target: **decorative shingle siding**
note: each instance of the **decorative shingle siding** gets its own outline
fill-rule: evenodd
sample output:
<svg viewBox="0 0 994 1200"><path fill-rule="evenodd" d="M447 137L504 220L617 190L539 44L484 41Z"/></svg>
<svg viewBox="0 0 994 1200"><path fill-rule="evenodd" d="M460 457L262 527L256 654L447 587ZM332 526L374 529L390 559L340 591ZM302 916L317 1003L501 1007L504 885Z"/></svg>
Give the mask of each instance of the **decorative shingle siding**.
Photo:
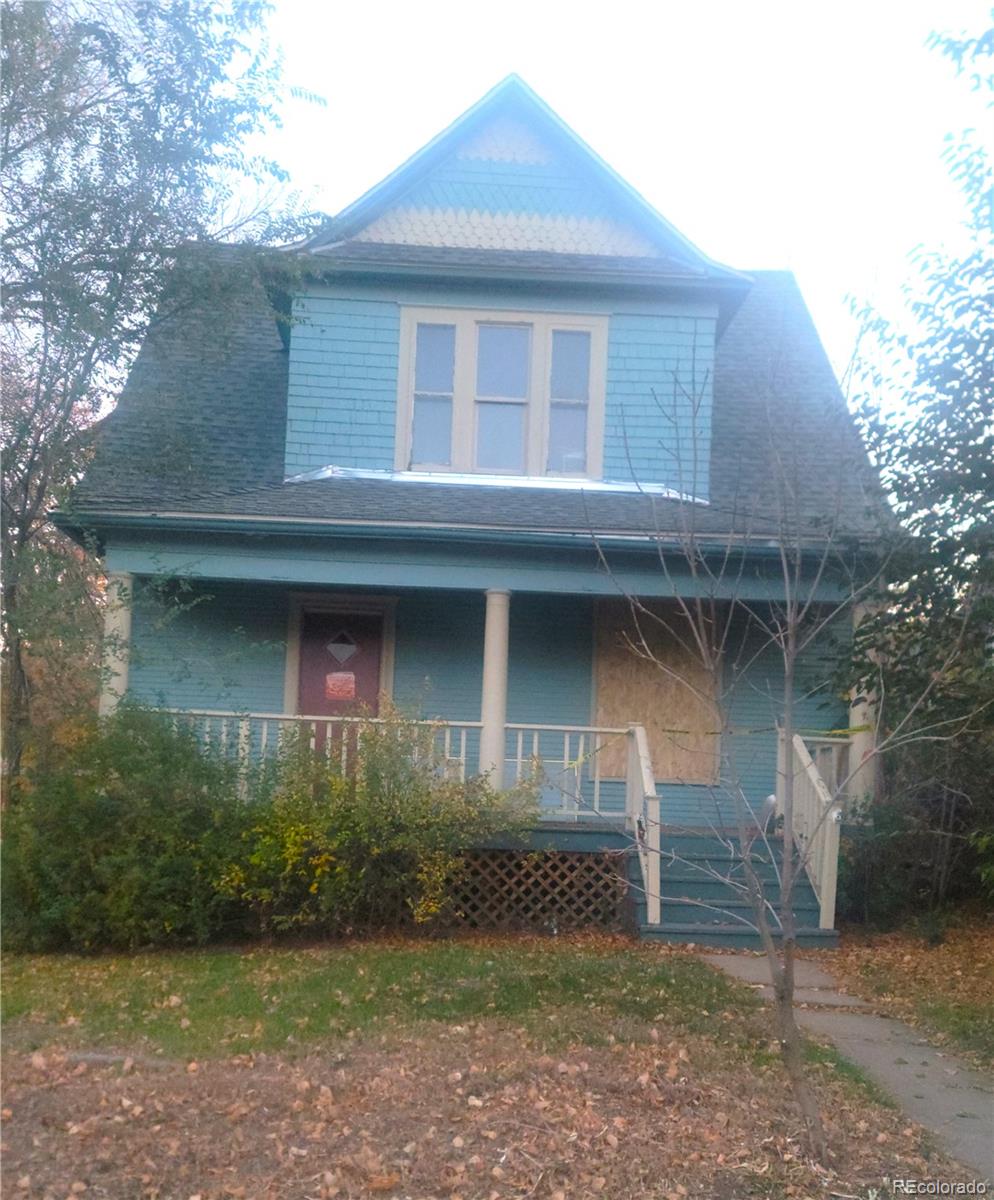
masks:
<svg viewBox="0 0 994 1200"><path fill-rule="evenodd" d="M616 314L611 318L609 334L604 453L604 475L606 479L662 484L701 498L708 498L715 321L709 318L656 315Z"/></svg>
<svg viewBox="0 0 994 1200"><path fill-rule="evenodd" d="M399 200L355 234L354 242L503 250L524 250L647 258L660 257L660 248L637 226L596 172L555 148L548 138L538 137L523 124L500 119L472 136L405 192Z"/></svg>
<svg viewBox="0 0 994 1200"><path fill-rule="evenodd" d="M330 464L355 468L392 469L394 460L395 422L399 333L399 308L394 302L372 299L343 299L308 294L295 302L290 351L285 468L288 476Z"/></svg>

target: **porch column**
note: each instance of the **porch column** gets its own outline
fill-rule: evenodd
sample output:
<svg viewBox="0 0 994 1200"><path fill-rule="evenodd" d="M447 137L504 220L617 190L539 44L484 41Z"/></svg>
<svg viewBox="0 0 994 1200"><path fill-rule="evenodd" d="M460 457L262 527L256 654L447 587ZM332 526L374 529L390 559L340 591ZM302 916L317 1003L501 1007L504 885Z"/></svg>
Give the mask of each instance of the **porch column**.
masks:
<svg viewBox="0 0 994 1200"><path fill-rule="evenodd" d="M502 590L487 590L486 595L482 696L481 702L480 773L489 773L491 784L497 788L502 787L505 752L510 592Z"/></svg>
<svg viewBox="0 0 994 1200"><path fill-rule="evenodd" d="M127 690L129 669L132 616L133 575L122 572L110 572L107 577L106 602L104 613L104 624L101 689L99 704L99 715L103 717L111 715L117 707Z"/></svg>
<svg viewBox="0 0 994 1200"><path fill-rule="evenodd" d="M859 699L854 691L851 698L849 717L849 728L855 732L850 733L849 755L849 770L850 776L847 791L850 798L857 802L875 798L877 793L878 761L875 751L877 713L872 694ZM870 610L868 605L856 605L853 614L854 629Z"/></svg>

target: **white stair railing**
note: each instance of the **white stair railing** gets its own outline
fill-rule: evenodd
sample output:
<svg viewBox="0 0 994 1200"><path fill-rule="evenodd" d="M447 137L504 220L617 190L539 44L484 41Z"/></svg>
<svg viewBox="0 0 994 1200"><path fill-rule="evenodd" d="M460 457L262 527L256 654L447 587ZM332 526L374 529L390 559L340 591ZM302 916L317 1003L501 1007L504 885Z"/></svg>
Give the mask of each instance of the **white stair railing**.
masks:
<svg viewBox="0 0 994 1200"><path fill-rule="evenodd" d="M661 922L660 877L660 850L661 846L660 801L657 793L646 731L642 725L634 724L628 727L628 762L626 774L626 827L635 836L646 902L648 925L657 925Z"/></svg>
<svg viewBox="0 0 994 1200"><path fill-rule="evenodd" d="M805 868L819 904L819 924L822 929L834 929L837 888L841 809L841 798L830 788L801 735L795 733L788 748L782 730L779 739L777 795L778 809L782 814L784 782L788 771L793 781L793 833L801 864ZM838 760L833 757L829 760L836 786L840 778ZM815 752L822 758L826 757L825 750L831 739L817 739L819 746Z"/></svg>

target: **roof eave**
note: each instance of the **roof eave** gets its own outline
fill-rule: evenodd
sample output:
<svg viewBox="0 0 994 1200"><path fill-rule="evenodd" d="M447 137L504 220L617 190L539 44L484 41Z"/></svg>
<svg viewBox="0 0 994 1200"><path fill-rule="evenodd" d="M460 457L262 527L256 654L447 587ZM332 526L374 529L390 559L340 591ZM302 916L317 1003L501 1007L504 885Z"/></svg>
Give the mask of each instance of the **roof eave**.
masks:
<svg viewBox="0 0 994 1200"><path fill-rule="evenodd" d="M519 266L417 263L384 260L376 263L344 260L312 254L308 256L306 269L312 274L324 276L331 274L353 277L363 275L373 278L436 279L440 277L464 280L484 279L526 283L599 284L632 288L717 288L728 292L747 291L752 284L751 276L738 272L730 275L637 272L621 269L603 270L568 267Z"/></svg>
<svg viewBox="0 0 994 1200"><path fill-rule="evenodd" d="M675 551L686 552L686 536L678 530L650 530L633 532L620 530L534 528L416 522L337 521L324 518L295 518L188 512L159 512L152 510L114 511L95 509L68 514L57 510L49 514L52 523L75 539L96 532L102 544L104 531L119 529L141 529L168 532L196 531L201 532L308 536L394 540L453 541L492 544L590 548L607 547L654 552L671 545ZM756 556L780 555L781 549L776 537L751 534L718 533L701 535L698 545L703 550L726 551L735 545ZM823 553L824 539L812 538L800 547L802 552ZM854 536L854 541L868 551L876 547L876 539Z"/></svg>

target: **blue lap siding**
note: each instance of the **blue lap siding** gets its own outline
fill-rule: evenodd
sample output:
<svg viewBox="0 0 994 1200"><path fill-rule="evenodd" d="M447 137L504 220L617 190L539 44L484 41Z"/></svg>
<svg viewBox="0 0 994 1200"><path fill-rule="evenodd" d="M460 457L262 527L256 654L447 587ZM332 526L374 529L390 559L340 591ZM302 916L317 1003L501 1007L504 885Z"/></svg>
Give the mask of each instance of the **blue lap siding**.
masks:
<svg viewBox="0 0 994 1200"><path fill-rule="evenodd" d="M372 289L351 294L319 289L296 298L290 346L285 471L287 477L329 465L391 471L394 467L401 304L543 310L533 299L523 302L520 294L496 292L483 295L413 288L380 295ZM709 485L711 398L716 321L688 304L684 313L656 302L640 309L629 301L619 310L610 312L604 429L604 479L617 481L662 484L706 499ZM545 299L548 311L604 311L604 306L595 306L566 294Z"/></svg>
<svg viewBox="0 0 994 1200"><path fill-rule="evenodd" d="M164 599L155 588L138 586L134 608L130 696L152 706L267 712L282 712L290 596L282 585L204 580ZM467 722L479 720L482 679L484 599L480 593L409 591L397 595L394 696L399 708L412 715ZM589 598L534 594L512 598L508 703L509 723L588 726L593 720L593 603ZM776 754L775 724L782 705L777 655L769 650L754 660L732 691L732 732L726 752L731 782L740 782L750 802L758 804L775 786ZM734 823L734 809L722 790L660 781L664 822L675 825L728 825ZM833 728L845 719L844 702L813 688L826 674L812 654L799 681L798 723L809 730ZM622 811L623 785L604 783L604 808ZM508 757L514 756L514 734L508 737Z"/></svg>

